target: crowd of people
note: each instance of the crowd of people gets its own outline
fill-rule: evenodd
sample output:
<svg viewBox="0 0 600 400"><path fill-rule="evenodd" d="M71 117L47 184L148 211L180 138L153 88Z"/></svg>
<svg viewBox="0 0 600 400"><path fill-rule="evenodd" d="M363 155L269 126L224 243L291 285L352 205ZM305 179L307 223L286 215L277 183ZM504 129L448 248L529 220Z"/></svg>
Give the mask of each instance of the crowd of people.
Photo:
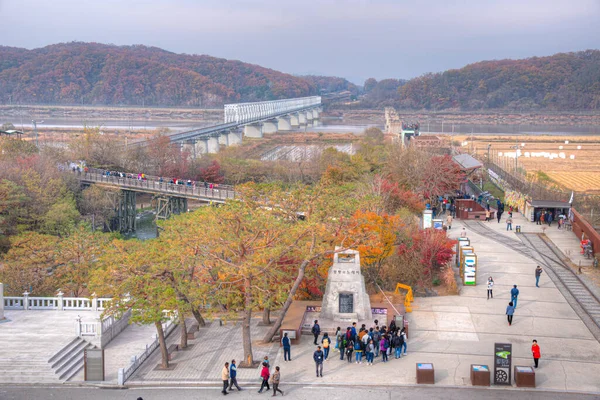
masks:
<svg viewBox="0 0 600 400"><path fill-rule="evenodd" d="M335 344L326 332L322 335L319 346L319 339L321 331L317 319L311 329L314 336L314 344L318 346L313 356L316 366L316 377L322 377L323 360L328 362L331 349L339 353L340 360L345 360L349 363L363 364L363 357L368 365L372 365L381 355L381 362L388 362L391 355L398 359L407 354L407 337L405 329L396 326L395 321L391 322L389 327L384 325L380 327L377 319L369 329L363 323L358 330L356 321L344 331L338 326L334 338ZM283 340L284 352L287 345L287 355L290 355L289 339L285 335Z"/></svg>

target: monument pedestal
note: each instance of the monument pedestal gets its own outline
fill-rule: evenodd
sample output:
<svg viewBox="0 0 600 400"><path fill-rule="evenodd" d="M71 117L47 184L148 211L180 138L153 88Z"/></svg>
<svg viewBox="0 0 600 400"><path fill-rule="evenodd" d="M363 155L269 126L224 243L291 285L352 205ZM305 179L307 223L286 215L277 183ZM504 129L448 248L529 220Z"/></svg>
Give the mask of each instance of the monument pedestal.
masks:
<svg viewBox="0 0 600 400"><path fill-rule="evenodd" d="M336 247L333 264L329 271L327 283L321 310L321 318L337 321L346 321L351 322L361 320L372 320L372 313L370 300L366 290L365 282L360 269L360 259L359 252L355 250L349 250L338 252Z"/></svg>

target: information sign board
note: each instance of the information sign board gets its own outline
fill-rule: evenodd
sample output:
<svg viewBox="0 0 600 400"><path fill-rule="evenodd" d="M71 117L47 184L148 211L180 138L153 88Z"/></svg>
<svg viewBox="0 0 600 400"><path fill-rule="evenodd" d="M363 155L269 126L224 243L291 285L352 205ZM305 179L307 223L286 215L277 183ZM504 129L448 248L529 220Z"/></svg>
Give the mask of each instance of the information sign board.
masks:
<svg viewBox="0 0 600 400"><path fill-rule="evenodd" d="M464 254L463 284L466 285L476 285L477 265L477 254Z"/></svg>
<svg viewBox="0 0 600 400"><path fill-rule="evenodd" d="M511 385L512 379L511 375L512 355L512 344L506 343L494 343L494 384L499 385Z"/></svg>

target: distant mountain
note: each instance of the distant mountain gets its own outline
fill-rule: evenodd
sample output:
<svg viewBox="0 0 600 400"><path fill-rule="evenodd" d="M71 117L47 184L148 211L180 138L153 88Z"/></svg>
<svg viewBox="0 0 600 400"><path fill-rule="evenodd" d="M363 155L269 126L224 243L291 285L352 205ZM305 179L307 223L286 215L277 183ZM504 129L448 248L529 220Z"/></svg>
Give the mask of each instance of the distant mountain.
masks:
<svg viewBox="0 0 600 400"><path fill-rule="evenodd" d="M320 95L321 94L325 94L339 92L350 91L353 95L357 95L360 89L354 84L343 78L338 77L326 76L307 75L303 76L298 76L316 87Z"/></svg>
<svg viewBox="0 0 600 400"><path fill-rule="evenodd" d="M471 110L509 110L524 111L539 110L570 111L574 110L587 111L600 110L600 50L588 50L574 53L562 53L547 57L536 57L519 60L484 61L468 65L460 69L450 70L440 73L428 74L410 80L399 88L395 96L396 103L400 108L438 110L450 109Z"/></svg>
<svg viewBox="0 0 600 400"><path fill-rule="evenodd" d="M319 87L313 79L305 79L247 63L201 55L176 54L157 48L138 45L132 46L120 46L91 43L74 42L53 45L32 50L0 46L0 103L69 104L183 106L219 106L226 102L257 101L306 96L317 94ZM340 78L323 78L333 81Z"/></svg>

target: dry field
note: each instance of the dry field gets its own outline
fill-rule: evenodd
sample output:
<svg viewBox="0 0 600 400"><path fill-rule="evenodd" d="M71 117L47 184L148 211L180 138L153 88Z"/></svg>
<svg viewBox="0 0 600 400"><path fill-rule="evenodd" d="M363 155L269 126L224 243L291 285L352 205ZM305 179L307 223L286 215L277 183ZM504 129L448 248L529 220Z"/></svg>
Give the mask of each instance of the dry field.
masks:
<svg viewBox="0 0 600 400"><path fill-rule="evenodd" d="M518 165L525 168L528 173L542 171L553 180L566 188L581 192L586 192L592 194L600 194L600 136L520 136L516 137L504 136L474 136L472 141L470 136L455 136L454 140L468 143L464 147L485 158L487 154L487 146L491 143L490 157L511 169L515 162L514 158L504 156L505 153L514 153L514 146L525 144L518 159ZM550 153L558 156L554 158L539 156L534 158L533 153ZM560 157L561 153L565 154L564 159Z"/></svg>

